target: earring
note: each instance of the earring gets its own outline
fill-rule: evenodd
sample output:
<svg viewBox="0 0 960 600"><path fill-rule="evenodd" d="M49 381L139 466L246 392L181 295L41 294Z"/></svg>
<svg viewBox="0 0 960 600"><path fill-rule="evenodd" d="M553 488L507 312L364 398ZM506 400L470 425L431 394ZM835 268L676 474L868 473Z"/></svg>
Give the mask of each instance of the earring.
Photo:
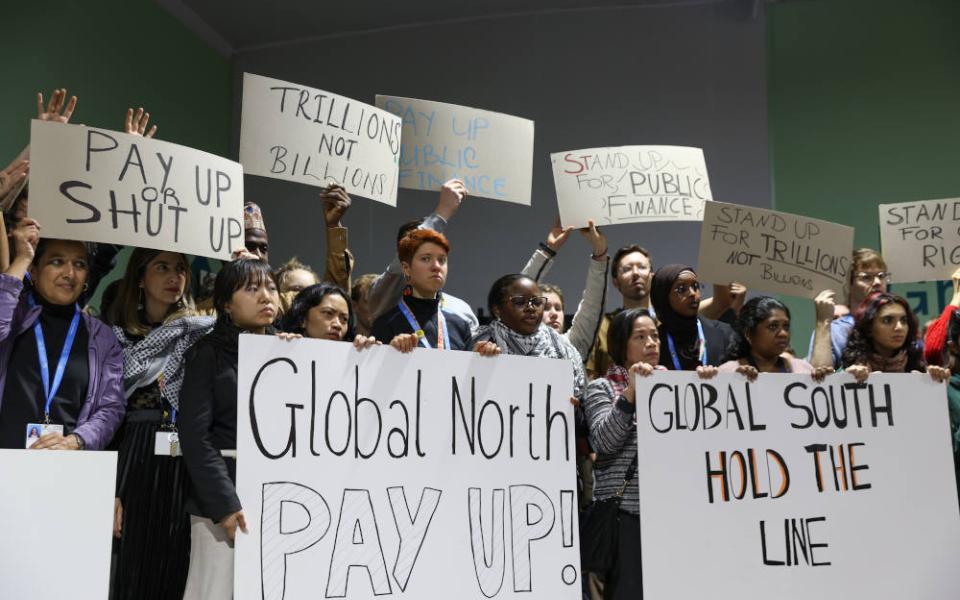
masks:
<svg viewBox="0 0 960 600"><path fill-rule="evenodd" d="M405 298L406 297L412 296L413 292L412 287L408 282L403 289L402 294Z"/></svg>
<svg viewBox="0 0 960 600"><path fill-rule="evenodd" d="M137 310L141 310L144 309L144 290L141 286L139 289Z"/></svg>
<svg viewBox="0 0 960 600"><path fill-rule="evenodd" d="M89 283L87 283L85 282L82 289L83 289L84 292L88 291L89 287Z"/></svg>

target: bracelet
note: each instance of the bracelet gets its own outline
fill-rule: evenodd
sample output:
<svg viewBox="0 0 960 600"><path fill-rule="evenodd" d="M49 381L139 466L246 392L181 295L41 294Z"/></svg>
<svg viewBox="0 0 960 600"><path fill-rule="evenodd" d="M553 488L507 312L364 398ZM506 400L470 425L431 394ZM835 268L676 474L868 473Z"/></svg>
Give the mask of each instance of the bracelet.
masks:
<svg viewBox="0 0 960 600"><path fill-rule="evenodd" d="M608 252L608 249L606 249L600 254L591 254L591 257L595 260L600 260L607 256Z"/></svg>
<svg viewBox="0 0 960 600"><path fill-rule="evenodd" d="M74 437L77 441L79 450L84 450L85 448L85 443L83 439L77 434L72 432L71 436Z"/></svg>
<svg viewBox="0 0 960 600"><path fill-rule="evenodd" d="M558 254L555 250L551 248L544 242L539 242L539 249L548 255L549 258L553 258Z"/></svg>

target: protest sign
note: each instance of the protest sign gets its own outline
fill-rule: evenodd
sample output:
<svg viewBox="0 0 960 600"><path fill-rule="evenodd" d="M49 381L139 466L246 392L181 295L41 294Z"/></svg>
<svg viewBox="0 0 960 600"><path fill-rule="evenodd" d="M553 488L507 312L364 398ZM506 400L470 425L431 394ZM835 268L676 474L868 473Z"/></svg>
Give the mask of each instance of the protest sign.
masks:
<svg viewBox="0 0 960 600"><path fill-rule="evenodd" d="M869 598L873 600L953 598L960 584L955 558L960 552L960 521L945 387L924 374L873 374L863 386L846 374L833 375L819 385L808 375L761 374L755 384L738 374L723 374L706 381L691 372L658 373L637 380L638 454L644 596L647 600L682 598L759 599L774 597L780 600Z"/></svg>
<svg viewBox="0 0 960 600"><path fill-rule="evenodd" d="M205 152L154 139L89 127L34 120L31 127L31 148L29 216L41 224L43 237L111 243L172 251L229 260L232 250L243 247L243 173L240 164Z"/></svg>
<svg viewBox="0 0 960 600"><path fill-rule="evenodd" d="M794 214L732 204L713 202L706 205L701 233L698 272L700 280L716 283L740 282L752 290L814 298L825 289L835 290L841 302L847 292L852 261L854 228Z"/></svg>
<svg viewBox="0 0 960 600"><path fill-rule="evenodd" d="M249 535L237 535L236 598L243 599L371 598L378 596L418 599L457 599L512 598L572 600L580 597L579 543L577 534L574 423L571 403L572 368L568 361L419 349L405 355L385 346L357 352L349 343L305 339L287 343L274 337L243 335L240 340L237 489L249 526Z"/></svg>
<svg viewBox="0 0 960 600"><path fill-rule="evenodd" d="M0 490L0 512L3 522L3 533L0 538L0 597L45 600L67 597L79 600L101 600L109 596L113 520L117 455L113 452L0 450L0 470L3 480Z"/></svg>
<svg viewBox="0 0 960 600"><path fill-rule="evenodd" d="M399 178L399 187L423 190L439 190L445 181L455 178L461 179L471 195L529 205L531 201L534 131L534 121L500 113L433 101L378 95L376 105L401 118L403 123Z"/></svg>
<svg viewBox="0 0 960 600"><path fill-rule="evenodd" d="M952 275L960 266L960 199L944 199L879 205L879 216L882 252L888 268L894 275L897 282L913 282L950 280Z"/></svg>
<svg viewBox="0 0 960 600"><path fill-rule="evenodd" d="M393 206L396 206L398 165L401 140L401 120L391 113L361 102L322 90L244 72L241 125L240 158L246 173L296 182L324 188L333 183L344 186L350 194L364 197Z"/></svg>
<svg viewBox="0 0 960 600"><path fill-rule="evenodd" d="M579 150L550 154L561 221L564 226L585 227L590 219L598 225L638 222L667 221L702 221L704 203L712 198L703 152L698 148L675 146L625 146Z"/></svg>

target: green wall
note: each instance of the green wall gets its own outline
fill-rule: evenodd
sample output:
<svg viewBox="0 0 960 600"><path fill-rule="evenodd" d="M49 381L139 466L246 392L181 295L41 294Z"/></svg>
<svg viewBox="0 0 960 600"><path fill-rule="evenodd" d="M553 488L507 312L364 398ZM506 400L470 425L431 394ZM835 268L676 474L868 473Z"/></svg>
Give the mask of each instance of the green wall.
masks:
<svg viewBox="0 0 960 600"><path fill-rule="evenodd" d="M856 244L879 249L878 204L960 196L960 34L960 3L950 0L805 0L768 5L768 95L773 204L778 211L795 212L856 227ZM933 317L950 297L950 287L935 283L894 285L894 292L910 296L913 306L927 309L920 319ZM813 319L812 302L788 298L795 317L794 346L804 354Z"/></svg>

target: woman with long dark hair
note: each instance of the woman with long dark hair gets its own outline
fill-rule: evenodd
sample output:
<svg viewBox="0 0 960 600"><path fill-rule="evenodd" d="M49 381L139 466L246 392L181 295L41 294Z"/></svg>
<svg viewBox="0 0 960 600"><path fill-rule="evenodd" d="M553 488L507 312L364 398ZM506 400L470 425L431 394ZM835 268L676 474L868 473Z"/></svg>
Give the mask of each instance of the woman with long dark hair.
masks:
<svg viewBox="0 0 960 600"><path fill-rule="evenodd" d="M299 334L307 338L324 339L335 341L351 340L358 349L381 343L372 336L354 335L355 318L351 298L342 288L329 283L319 283L305 288L299 292L293 300L288 311L282 319L281 326L284 331Z"/></svg>

